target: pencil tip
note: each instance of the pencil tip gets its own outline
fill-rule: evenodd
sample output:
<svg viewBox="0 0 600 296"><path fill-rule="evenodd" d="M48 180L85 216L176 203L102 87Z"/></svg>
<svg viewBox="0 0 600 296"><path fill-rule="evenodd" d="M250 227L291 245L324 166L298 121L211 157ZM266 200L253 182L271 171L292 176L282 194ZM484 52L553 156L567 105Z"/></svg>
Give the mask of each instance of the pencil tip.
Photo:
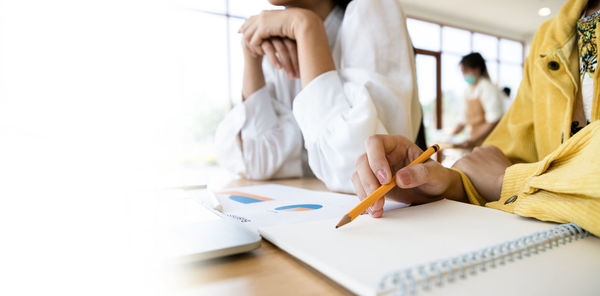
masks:
<svg viewBox="0 0 600 296"><path fill-rule="evenodd" d="M336 226L336 229L352 221L352 220L349 215L344 215L344 217L340 220Z"/></svg>

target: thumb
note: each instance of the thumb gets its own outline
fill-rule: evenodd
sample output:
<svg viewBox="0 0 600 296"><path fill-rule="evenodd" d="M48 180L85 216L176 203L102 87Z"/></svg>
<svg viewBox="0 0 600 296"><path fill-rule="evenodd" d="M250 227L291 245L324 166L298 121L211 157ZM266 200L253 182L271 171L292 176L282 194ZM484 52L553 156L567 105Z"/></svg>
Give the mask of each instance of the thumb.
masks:
<svg viewBox="0 0 600 296"><path fill-rule="evenodd" d="M425 163L415 164L404 168L398 171L396 175L396 182L398 187L403 188L412 188L420 186L430 181L430 166Z"/></svg>

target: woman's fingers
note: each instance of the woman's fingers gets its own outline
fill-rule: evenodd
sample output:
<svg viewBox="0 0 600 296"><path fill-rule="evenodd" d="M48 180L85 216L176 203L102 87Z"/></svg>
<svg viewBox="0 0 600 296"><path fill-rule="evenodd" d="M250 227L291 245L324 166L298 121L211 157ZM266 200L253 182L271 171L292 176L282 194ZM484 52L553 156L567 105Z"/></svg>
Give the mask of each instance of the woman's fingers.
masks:
<svg viewBox="0 0 600 296"><path fill-rule="evenodd" d="M356 171L359 177L359 179L364 190L367 196L370 194L380 186L380 184L370 168L367 157L364 153L357 161L356 166Z"/></svg>
<svg viewBox="0 0 600 296"><path fill-rule="evenodd" d="M258 56L254 49L250 47L250 46L247 41L244 37L243 35L242 38L242 44L244 49L248 52L254 57L256 58Z"/></svg>
<svg viewBox="0 0 600 296"><path fill-rule="evenodd" d="M238 32L242 34L242 38L246 41L246 44L248 44L252 36L251 32L249 32L249 28L252 27L254 22L253 21L254 17L251 17L245 21L238 31Z"/></svg>
<svg viewBox="0 0 600 296"><path fill-rule="evenodd" d="M361 182L357 172L355 171L352 175L351 179L353 186L355 190L356 195L358 196L361 201L367 196Z"/></svg>
<svg viewBox="0 0 600 296"><path fill-rule="evenodd" d="M363 154L358 160L356 166L356 172L363 190L364 190L365 196L369 195L374 191L381 185L373 173L369 165L366 154ZM381 217L381 214L383 206L383 201L380 200L373 205L368 209L369 214L374 217Z"/></svg>
<svg viewBox="0 0 600 296"><path fill-rule="evenodd" d="M369 212L371 216L375 218L379 218L382 216L383 212L383 207L385 202L385 198L383 197L378 200L369 208Z"/></svg>
<svg viewBox="0 0 600 296"><path fill-rule="evenodd" d="M296 46L294 41L289 39L273 38L265 39L261 44L261 49L271 62L276 68L285 70L287 75L290 79L299 77L298 71L297 58ZM252 50L251 53L260 54Z"/></svg>
<svg viewBox="0 0 600 296"><path fill-rule="evenodd" d="M384 135L374 135L367 138L365 142L365 146L366 152L368 159L368 163L372 171L375 175L380 184L388 184L391 180L391 170L386 156L387 152L385 149L383 141L386 136Z"/></svg>
<svg viewBox="0 0 600 296"><path fill-rule="evenodd" d="M258 25L256 22L249 22L248 26L244 28L243 35L243 39L245 40L246 44L248 47L250 49L254 52L259 55L265 55L261 47L262 42L255 42L258 41L262 41L262 39L258 40L256 40Z"/></svg>
<svg viewBox="0 0 600 296"><path fill-rule="evenodd" d="M362 187L367 195L371 193L382 184L387 184L391 181L393 176L390 165L396 167L405 163L410 154L412 158L414 144L404 137L384 135L373 135L368 138L365 143L365 147L367 152L358 159L356 164L358 177ZM385 199L383 198L376 202L369 208L369 212L372 216L377 218L382 216ZM390 153L394 154L394 162L390 163L387 158Z"/></svg>
<svg viewBox="0 0 600 296"><path fill-rule="evenodd" d="M285 45L288 50L293 68L295 73L295 78L299 78L300 73L299 66L297 48L296 43L295 41L288 38L283 38L283 41Z"/></svg>
<svg viewBox="0 0 600 296"><path fill-rule="evenodd" d="M295 41L285 38L285 41L279 37L285 36L282 27L286 24L285 19L281 19L283 16L280 11L275 12L271 11L263 11L261 14L248 18L237 31L243 35L244 44L251 53L258 55L268 55L273 64L278 64L285 69L290 78L299 77L297 53ZM267 52L272 48L263 46L266 40L271 40L271 44L275 51L278 62L275 63L272 54Z"/></svg>
<svg viewBox="0 0 600 296"><path fill-rule="evenodd" d="M244 33L247 27L254 21L255 17L256 16L252 16L247 19L246 20L238 30L238 33Z"/></svg>
<svg viewBox="0 0 600 296"><path fill-rule="evenodd" d="M242 41L246 49L255 57L259 55L265 55L264 51L262 50L261 46L255 47L250 43L257 29L257 16L253 16L248 18L240 28L237 32L242 34Z"/></svg>
<svg viewBox="0 0 600 296"><path fill-rule="evenodd" d="M282 68L281 62L280 64L279 60L276 55L276 51L271 41L269 40L265 40L262 44L261 46L264 52L269 59L275 68L280 69Z"/></svg>
<svg viewBox="0 0 600 296"><path fill-rule="evenodd" d="M271 36L262 36L261 33L262 33L258 25L258 24L251 26L248 31L252 30L248 40L249 45L262 55L264 55L263 51L262 53L261 45L264 39L266 39Z"/></svg>
<svg viewBox="0 0 600 296"><path fill-rule="evenodd" d="M356 171L352 174L351 179L352 183L355 190L355 194L358 196L360 201L362 201L367 196L364 190L360 181L360 179L357 172ZM361 214L365 214L367 213L366 211Z"/></svg>
<svg viewBox="0 0 600 296"><path fill-rule="evenodd" d="M290 55L287 48L284 44L282 40L279 38L272 38L271 41L277 52L280 61L289 79L295 77L295 74L291 60Z"/></svg>

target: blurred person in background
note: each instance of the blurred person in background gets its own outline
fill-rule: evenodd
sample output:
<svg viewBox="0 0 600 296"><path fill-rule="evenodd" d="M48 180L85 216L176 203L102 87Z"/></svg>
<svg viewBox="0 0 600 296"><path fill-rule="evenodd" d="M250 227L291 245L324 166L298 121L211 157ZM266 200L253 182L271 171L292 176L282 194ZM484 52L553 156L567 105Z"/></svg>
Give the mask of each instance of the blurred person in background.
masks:
<svg viewBox="0 0 600 296"><path fill-rule="evenodd" d="M483 57L478 53L470 53L462 58L459 64L464 78L468 85L464 95L465 109L465 120L456 127L453 133L455 135L461 132L466 128L470 138L463 143L456 145L460 148L470 149L482 144L486 137L490 134L501 118L504 112L504 101L506 96L491 82L487 69L486 63Z"/></svg>

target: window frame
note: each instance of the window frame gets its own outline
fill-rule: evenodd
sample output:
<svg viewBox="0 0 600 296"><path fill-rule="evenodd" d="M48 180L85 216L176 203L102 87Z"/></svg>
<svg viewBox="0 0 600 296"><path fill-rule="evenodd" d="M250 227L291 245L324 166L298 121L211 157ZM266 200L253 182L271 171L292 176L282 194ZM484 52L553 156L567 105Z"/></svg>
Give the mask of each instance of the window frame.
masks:
<svg viewBox="0 0 600 296"><path fill-rule="evenodd" d="M231 19L238 19L245 20L246 17L230 13L230 0L221 0L225 2L225 12L220 12L197 8L186 8L186 9L202 14L206 14L215 16L224 17L226 21L225 34L227 34L226 43L227 69L227 91L229 107L231 109L235 105L234 96L232 92L232 88L233 84L232 79L232 48L231 39L229 34L231 27Z"/></svg>
<svg viewBox="0 0 600 296"><path fill-rule="evenodd" d="M523 41L486 32L448 24L442 22L434 21L425 18L407 15L407 19L411 19L423 22L434 24L440 26L439 36L440 51L434 51L414 47L415 54L421 54L435 56L439 59L438 72L436 75L436 91L437 97L435 100L436 103L435 126L437 130L441 130L443 127L443 87L442 74L443 68L441 60L444 54L458 55L462 55L458 53L444 50L443 47L443 28L446 27L463 30L470 33L470 44L469 46L470 52L473 52L474 34L480 34L495 37L497 41L497 54L495 59L486 59L486 62L495 62L497 66L495 75L499 81L501 64L518 65L523 71L523 67L526 56L526 47ZM516 63L508 61L502 61L500 58L501 54L500 45L500 40L504 39L520 43L522 47L521 63Z"/></svg>
<svg viewBox="0 0 600 296"><path fill-rule="evenodd" d="M491 36L497 38L497 55L495 59L486 59L486 61L496 62L499 66L500 63L505 63L514 65L518 65L523 67L526 56L526 44L522 40L518 40L513 38L503 36L483 31L471 29L465 27L447 24L442 22L434 21L425 18L407 15L407 19L412 19L420 21L434 24L440 26L440 37L439 35L440 48L439 53L441 54L445 53L454 54L459 54L451 51L444 51L442 45L443 47L443 28L448 27L462 30L470 32L470 49L472 53L473 49L473 35L476 33ZM508 40L520 43L522 47L521 63L517 63L505 61L500 61L500 40L503 39Z"/></svg>

